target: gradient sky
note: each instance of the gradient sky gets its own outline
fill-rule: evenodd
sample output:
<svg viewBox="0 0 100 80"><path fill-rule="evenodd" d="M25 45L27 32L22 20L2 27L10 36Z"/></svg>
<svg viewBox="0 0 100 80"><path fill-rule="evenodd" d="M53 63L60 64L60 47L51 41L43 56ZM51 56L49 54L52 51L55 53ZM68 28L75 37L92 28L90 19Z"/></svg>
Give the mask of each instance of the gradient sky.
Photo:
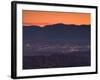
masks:
<svg viewBox="0 0 100 80"><path fill-rule="evenodd" d="M85 25L91 24L91 17L90 13L82 13L68 12L57 12L43 11L39 11L27 10L23 10L22 14L23 18L21 19L23 19L22 24L25 25L35 25L43 27L45 25L47 25L59 23L70 24L74 24L78 25L87 24Z"/></svg>

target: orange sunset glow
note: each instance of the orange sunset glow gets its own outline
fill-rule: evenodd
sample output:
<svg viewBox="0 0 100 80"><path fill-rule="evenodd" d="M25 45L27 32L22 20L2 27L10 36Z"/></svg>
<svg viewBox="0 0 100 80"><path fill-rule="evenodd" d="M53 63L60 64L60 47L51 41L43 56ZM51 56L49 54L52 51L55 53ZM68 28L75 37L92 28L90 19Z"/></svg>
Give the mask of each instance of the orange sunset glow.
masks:
<svg viewBox="0 0 100 80"><path fill-rule="evenodd" d="M82 13L68 12L56 12L50 11L52 12L48 11L39 11L27 10L23 10L22 15L23 18L21 19L23 19L22 24L25 25L34 25L41 26L41 27L45 25L56 24L57 23L70 24L81 25L86 24L87 25L91 24L91 17L90 13Z"/></svg>

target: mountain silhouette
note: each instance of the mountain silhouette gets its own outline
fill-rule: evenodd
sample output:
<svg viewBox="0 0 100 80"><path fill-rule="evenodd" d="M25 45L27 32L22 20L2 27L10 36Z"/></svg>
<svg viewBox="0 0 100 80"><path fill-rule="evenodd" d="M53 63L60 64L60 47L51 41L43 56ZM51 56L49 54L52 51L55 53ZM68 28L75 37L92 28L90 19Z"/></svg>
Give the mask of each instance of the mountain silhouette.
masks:
<svg viewBox="0 0 100 80"><path fill-rule="evenodd" d="M29 26L23 26L23 37L24 41L28 41L26 40L30 41L31 40L32 41L37 40L35 41L40 40L40 41L43 40L60 40L75 41L88 41L89 43L90 39L90 25L76 25L70 24L72 25L68 25L61 23L57 23L59 24L45 25L45 26L41 28L40 26L33 26L35 25Z"/></svg>
<svg viewBox="0 0 100 80"><path fill-rule="evenodd" d="M23 26L23 69L30 69L43 68L66 67L84 66L90 66L91 63L90 62L91 59L90 54L90 43L91 29L90 25L76 25L72 24L68 25L61 23L57 23L59 24L46 25L42 27L40 26L35 25L29 26Z"/></svg>

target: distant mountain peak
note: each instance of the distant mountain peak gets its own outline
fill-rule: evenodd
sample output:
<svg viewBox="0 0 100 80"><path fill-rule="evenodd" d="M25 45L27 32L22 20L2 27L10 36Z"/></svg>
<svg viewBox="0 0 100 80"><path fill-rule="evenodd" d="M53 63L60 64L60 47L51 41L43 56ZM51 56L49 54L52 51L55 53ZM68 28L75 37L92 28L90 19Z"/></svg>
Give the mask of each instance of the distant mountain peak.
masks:
<svg viewBox="0 0 100 80"><path fill-rule="evenodd" d="M68 26L66 24L62 23L58 23L54 24L46 25L43 27L53 27L64 26Z"/></svg>
<svg viewBox="0 0 100 80"><path fill-rule="evenodd" d="M53 25L67 25L63 23L56 23L54 24L50 24Z"/></svg>

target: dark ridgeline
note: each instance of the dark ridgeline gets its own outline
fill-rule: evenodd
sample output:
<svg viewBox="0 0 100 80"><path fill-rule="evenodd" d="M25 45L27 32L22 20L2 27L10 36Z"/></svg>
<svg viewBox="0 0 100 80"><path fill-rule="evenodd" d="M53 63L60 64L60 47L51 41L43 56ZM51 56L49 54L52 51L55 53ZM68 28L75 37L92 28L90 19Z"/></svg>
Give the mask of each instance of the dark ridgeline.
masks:
<svg viewBox="0 0 100 80"><path fill-rule="evenodd" d="M65 67L69 67L86 66L90 66L90 38L91 32L90 25L66 25L61 23L57 23L59 24L47 25L42 28L38 26L23 26L23 69L31 69L46 68L50 68Z"/></svg>

